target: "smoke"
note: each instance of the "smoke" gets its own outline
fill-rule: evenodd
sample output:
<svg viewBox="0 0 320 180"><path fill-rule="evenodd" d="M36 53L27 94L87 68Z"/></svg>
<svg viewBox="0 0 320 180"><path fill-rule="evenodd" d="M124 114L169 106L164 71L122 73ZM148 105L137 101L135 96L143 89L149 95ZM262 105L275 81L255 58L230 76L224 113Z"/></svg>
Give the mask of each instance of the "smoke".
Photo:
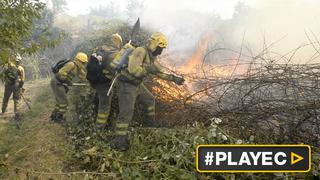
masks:
<svg viewBox="0 0 320 180"><path fill-rule="evenodd" d="M164 2L169 3L166 8L159 8L159 6L147 7L142 15L142 24L152 28L156 31L161 31L169 36L169 52L172 54L184 54L188 57L195 51L202 37L209 33L214 33L214 37L210 45L212 48L223 47L238 50L242 47L243 53L251 56L255 56L268 47L271 52L277 52L277 55L271 53L272 58L278 59L279 54L287 54L287 59L281 59L278 63L285 63L297 47L311 43L307 36L313 41L315 41L320 29L320 21L319 23L320 12L318 9L320 6L320 1L316 0L270 0L266 1L256 0L252 0L245 3L236 1L230 1L227 9L229 16L221 17L224 13L215 13L219 11L214 6L217 1L212 1L206 5L211 6L212 10L207 6L207 11L195 8L202 2L193 1L194 8L183 6L179 6L176 1ZM310 59L316 52L312 46L306 46L294 54L291 63L313 63L320 62L318 58Z"/></svg>
<svg viewBox="0 0 320 180"><path fill-rule="evenodd" d="M307 0L303 1L297 0L277 0L259 1L257 0L252 2L251 6L241 7L238 6L232 19L233 23L229 27L235 30L231 34L231 40L240 47L243 35L244 37L244 44L252 48L256 52L262 51L265 48L264 43L269 45L275 43L270 47L270 51L274 51L281 54L285 54L294 49L302 45L310 43L307 34L312 41L316 40L315 37L319 34L320 24L319 22L320 12L317 7L320 7L320 1L314 0ZM312 46L308 46L303 48L296 53L293 58L292 63L307 63L305 62L313 63L320 62L319 59L310 60L310 58L315 52ZM290 52L288 56L293 55ZM240 9L240 13L236 11ZM237 24L234 27L233 24Z"/></svg>
<svg viewBox="0 0 320 180"><path fill-rule="evenodd" d="M147 12L148 15L142 17L142 24L152 29L152 31L159 31L164 33L168 37L169 41L169 45L168 50L171 53L178 53L176 54L185 53L186 55L190 55L197 45L202 36L211 31L213 27L214 21L217 18L211 15L210 15L192 11L190 10L172 10L174 11L160 12Z"/></svg>
<svg viewBox="0 0 320 180"><path fill-rule="evenodd" d="M142 27L148 28L152 31L160 31L167 35L169 40L169 45L167 51L176 61L182 63L196 51L204 36L209 34L213 34L212 41L209 43L210 49L222 47L237 50L242 48L243 54L251 56L257 55L269 45L268 50L276 52L280 54L285 54L301 45L310 43L307 34L314 42L319 33L320 25L319 19L320 15L320 0L248 0L244 1L236 0L201 0L197 1L189 0L165 0L161 1L153 0L128 0L110 1L106 2L101 0L90 6L84 3L89 1L83 1L83 6L92 7L104 6L112 1L119 9L113 10L119 13L119 18L127 21L131 19L132 24L137 17L140 17ZM313 46L309 46L300 50L294 57L293 63L309 62L310 63L320 62L318 58L309 59L316 52ZM77 0L68 0L67 3L76 2L79 4ZM315 44L315 48L319 48L319 44ZM73 7L67 7L72 11ZM128 11L132 11L129 16ZM131 7L127 5L131 3ZM288 56L293 55L289 53Z"/></svg>

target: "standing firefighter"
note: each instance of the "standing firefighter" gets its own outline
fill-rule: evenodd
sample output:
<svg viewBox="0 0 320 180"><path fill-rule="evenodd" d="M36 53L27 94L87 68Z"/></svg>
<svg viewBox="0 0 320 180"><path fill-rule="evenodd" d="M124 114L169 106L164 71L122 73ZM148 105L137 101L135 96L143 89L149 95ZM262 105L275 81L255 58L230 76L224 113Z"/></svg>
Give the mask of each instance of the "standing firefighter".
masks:
<svg viewBox="0 0 320 180"><path fill-rule="evenodd" d="M112 35L111 39L113 44L110 46L103 46L97 50L98 51L91 56L89 62L87 66L87 79L90 83L93 88L95 89L98 96L99 103L98 106L98 113L96 119L96 124L98 129L101 130L105 127L108 121L109 116L111 108L112 94L108 96L108 90L110 87L110 83L113 78L114 72L112 66L113 60L116 55L120 50L122 46L122 37L117 33Z"/></svg>
<svg viewBox="0 0 320 180"><path fill-rule="evenodd" d="M9 62L8 63L5 67L3 72L4 74L5 89L4 94L2 105L2 113L5 113L7 109L9 99L11 95L12 94L13 94L14 106L15 120L19 120L21 116L20 108L19 106L19 102L21 97L22 89L24 84L25 76L24 68L21 65L20 60L21 62L21 56L17 54L13 61Z"/></svg>
<svg viewBox="0 0 320 180"><path fill-rule="evenodd" d="M66 61L61 61L56 64L53 68L54 76L51 81L51 85L56 101L56 105L51 115L51 119L55 122L60 122L65 121L65 114L68 106L67 95L70 86L72 86L72 81L76 76L81 80L85 80L86 78L86 74L85 67L88 61L87 55L85 53L79 52L76 56L74 60Z"/></svg>
<svg viewBox="0 0 320 180"><path fill-rule="evenodd" d="M129 57L128 66L120 72L119 81L119 89L118 93L119 103L119 113L115 129L115 137L113 141L113 145L115 149L123 151L127 150L129 148L128 131L129 124L132 119L134 111L134 106L137 98L138 98L138 102L142 104L144 109L144 125L148 127L154 126L155 112L155 101L154 97L151 92L147 89L143 83L144 78L151 74L156 76L162 79L172 81L179 85L183 85L184 79L176 76L172 74L167 74L161 71L157 56L162 53L163 49L167 47L167 40L165 36L161 33L157 32L152 35L149 39L147 45L144 47L139 47L134 50Z"/></svg>

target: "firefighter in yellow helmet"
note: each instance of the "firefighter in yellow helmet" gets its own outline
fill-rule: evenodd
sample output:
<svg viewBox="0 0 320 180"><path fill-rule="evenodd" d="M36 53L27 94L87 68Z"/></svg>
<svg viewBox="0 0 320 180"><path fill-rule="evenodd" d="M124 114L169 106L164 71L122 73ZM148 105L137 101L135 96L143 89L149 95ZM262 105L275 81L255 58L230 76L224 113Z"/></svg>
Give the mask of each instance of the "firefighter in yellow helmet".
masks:
<svg viewBox="0 0 320 180"><path fill-rule="evenodd" d="M25 74L24 69L21 65L21 57L18 53L13 59L6 64L3 72L4 77L5 87L2 105L2 113L5 113L7 108L9 99L11 95L12 93L13 95L14 107L15 119L17 120L19 119L21 115L20 108L20 98L25 79Z"/></svg>
<svg viewBox="0 0 320 180"><path fill-rule="evenodd" d="M113 34L112 33L112 38L111 39L115 47L120 50L122 46L123 42L122 37L117 33Z"/></svg>
<svg viewBox="0 0 320 180"><path fill-rule="evenodd" d="M72 80L76 77L77 77L81 80L85 80L86 78L86 74L85 67L88 61L88 58L86 54L82 52L78 52L73 60L72 60L68 62L58 69L58 72L55 73L54 76L51 81L51 87L55 96L56 101L56 105L51 115L51 119L55 122L61 122L65 121L65 115L67 108L68 104L67 97L67 93L69 89L70 86L72 86Z"/></svg>
<svg viewBox="0 0 320 180"><path fill-rule="evenodd" d="M95 89L98 96L98 111L96 119L96 124L97 130L103 130L108 122L108 120L111 108L112 93L108 96L107 94L114 74L112 66L115 66L112 60L113 60L118 53L122 47L122 37L117 33L111 35L112 44L108 46L105 45L98 49L95 53L91 55L90 59L91 58L95 58L99 63L91 64L91 59L87 67L87 78L93 88ZM101 66L101 74L100 72L100 68Z"/></svg>
<svg viewBox="0 0 320 180"><path fill-rule="evenodd" d="M150 75L154 75L162 79L172 81L179 85L183 85L184 79L181 77L179 77L172 74L167 74L162 71L159 63L157 58L167 46L167 39L161 32L157 32L152 34L147 43L145 47L139 47L134 50L129 57L128 65L125 69L121 71L121 75L119 77L119 88L118 92L119 104L119 113L116 124L115 131L115 138L113 139L112 146L116 149L122 151L129 149L128 130L129 124L132 119L134 111L134 107L136 100L143 105L144 111L144 126L149 127L154 126L155 110L155 101L154 97L151 92L147 89L143 83L144 78Z"/></svg>

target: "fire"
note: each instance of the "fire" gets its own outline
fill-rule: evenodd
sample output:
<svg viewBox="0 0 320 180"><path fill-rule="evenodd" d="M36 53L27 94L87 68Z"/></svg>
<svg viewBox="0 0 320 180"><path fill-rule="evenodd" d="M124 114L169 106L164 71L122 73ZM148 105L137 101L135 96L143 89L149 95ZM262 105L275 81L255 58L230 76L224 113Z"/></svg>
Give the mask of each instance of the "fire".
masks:
<svg viewBox="0 0 320 180"><path fill-rule="evenodd" d="M198 78L203 78L204 76L203 72L206 72L206 75L212 77L223 78L227 78L233 75L242 74L246 73L246 68L243 66L239 66L238 64L239 62L237 57L231 58L228 60L224 60L227 62L223 64L225 65L207 64L203 64L203 59L206 54L205 53L207 52L209 43L213 41L213 34L207 33L207 34L203 36L199 42L198 48L195 51L191 56L186 62L186 64L181 66L178 70L179 71L186 74L193 73L197 74Z"/></svg>
<svg viewBox="0 0 320 180"><path fill-rule="evenodd" d="M169 82L161 79L156 79L157 86L153 86L152 88L152 92L157 95L159 95L159 98L163 100L163 101L170 102L174 101L178 99L182 99L186 96L188 92L184 87L180 87L176 86Z"/></svg>
<svg viewBox="0 0 320 180"><path fill-rule="evenodd" d="M182 74L188 74L188 76L185 76L186 81L184 86L176 86L172 83L160 79L156 79L157 85L152 87L152 90L154 94L158 95L158 98L164 101L169 102L175 101L178 99L182 99L191 93L197 90L197 82L192 79L200 79L205 77L216 78L229 78L232 76L244 73L246 68L239 66L239 61L237 57L230 58L224 61L224 63L219 65L215 64L203 64L203 59L207 52L209 43L213 41L213 37L214 37L212 33L208 33L202 37L195 51L186 62L183 66L178 67L177 71ZM166 64L166 68L170 66L169 64Z"/></svg>
<svg viewBox="0 0 320 180"><path fill-rule="evenodd" d="M210 43L213 38L213 35L211 34L206 34L200 41L198 47L191 57L187 60L187 63L179 68L178 70L184 73L189 73L195 70L197 66L201 64L202 61L206 51L209 43Z"/></svg>

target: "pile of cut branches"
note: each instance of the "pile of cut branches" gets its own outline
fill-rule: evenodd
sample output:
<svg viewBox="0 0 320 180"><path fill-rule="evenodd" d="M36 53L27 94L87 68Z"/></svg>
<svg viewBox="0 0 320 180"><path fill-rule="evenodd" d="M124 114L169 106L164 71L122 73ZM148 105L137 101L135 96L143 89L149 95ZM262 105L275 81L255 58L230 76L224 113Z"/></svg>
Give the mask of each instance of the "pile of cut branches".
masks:
<svg viewBox="0 0 320 180"><path fill-rule="evenodd" d="M266 62L255 63L258 59L254 57L251 63L237 63L235 68L240 67L246 67L246 71L240 75L232 76L232 75L227 78L217 78L209 73L196 78L192 77L198 89L185 99L195 102L208 111L212 113L212 116L219 117L225 119L227 124L228 129L233 129L236 134L245 139L253 134L258 137L261 143L304 143L316 146L320 144L320 64L296 64L290 63L278 64L275 60ZM211 72L207 68L205 72ZM212 67L217 69L217 66Z"/></svg>

